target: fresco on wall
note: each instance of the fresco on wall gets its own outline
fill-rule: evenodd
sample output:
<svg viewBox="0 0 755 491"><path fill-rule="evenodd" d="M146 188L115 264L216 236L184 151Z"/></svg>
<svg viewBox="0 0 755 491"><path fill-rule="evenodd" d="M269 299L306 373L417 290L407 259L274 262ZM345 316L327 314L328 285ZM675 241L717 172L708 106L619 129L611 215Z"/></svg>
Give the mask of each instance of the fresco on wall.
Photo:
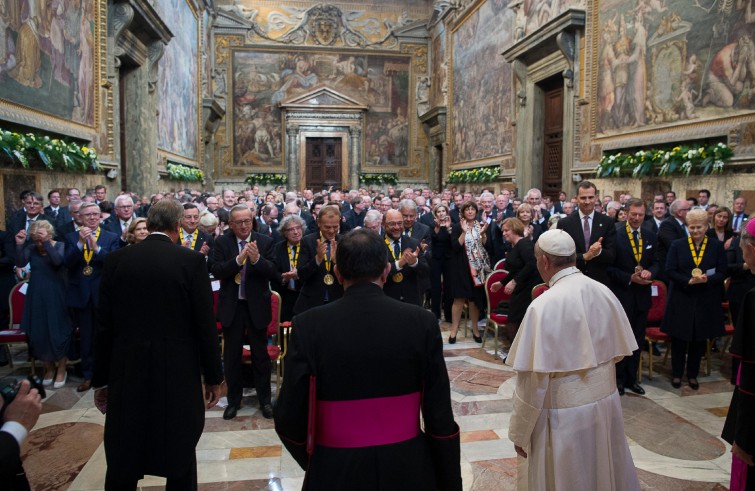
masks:
<svg viewBox="0 0 755 491"><path fill-rule="evenodd" d="M511 69L500 54L511 43L511 29L504 26L513 26L513 12L507 8L508 0L488 0L465 20L453 33L452 47L453 51L453 71L451 139L453 164L487 158L512 153L512 135L510 123L512 118Z"/></svg>
<svg viewBox="0 0 755 491"><path fill-rule="evenodd" d="M519 0L522 11L517 22L517 27L522 28L521 23L524 22L523 31L525 36L530 34L542 26L556 17L570 7L584 8L584 0Z"/></svg>
<svg viewBox="0 0 755 491"><path fill-rule="evenodd" d="M157 97L159 108L158 123L158 148L191 160L198 160L198 79L200 75L198 56L198 22L197 18L185 0L162 0L156 4L161 17L174 35L159 62L158 68L159 78L157 90Z"/></svg>
<svg viewBox="0 0 755 491"><path fill-rule="evenodd" d="M655 128L733 116L755 110L755 45L753 41L755 30L754 0L732 0L724 2L709 0L606 0L599 3L599 16L594 35L599 36L599 48L597 52L597 82L595 126L596 133L605 136L625 133L629 130Z"/></svg>
<svg viewBox="0 0 755 491"><path fill-rule="evenodd" d="M238 50L233 53L233 94L234 162L236 166L283 166L283 154L280 103L324 85L371 106L366 115L365 142L365 166L406 166L408 161L409 133L407 115L409 87L410 57L347 53L302 51L298 52Z"/></svg>
<svg viewBox="0 0 755 491"><path fill-rule="evenodd" d="M95 0L0 0L0 98L54 116L88 126L94 126L95 54L97 50L94 33L95 13Z"/></svg>
<svg viewBox="0 0 755 491"><path fill-rule="evenodd" d="M431 49L432 71L432 83L430 87L430 98L431 106L442 106L446 104L445 95L448 89L447 78L447 72L448 64L446 58L446 30L441 30L437 36L432 39Z"/></svg>

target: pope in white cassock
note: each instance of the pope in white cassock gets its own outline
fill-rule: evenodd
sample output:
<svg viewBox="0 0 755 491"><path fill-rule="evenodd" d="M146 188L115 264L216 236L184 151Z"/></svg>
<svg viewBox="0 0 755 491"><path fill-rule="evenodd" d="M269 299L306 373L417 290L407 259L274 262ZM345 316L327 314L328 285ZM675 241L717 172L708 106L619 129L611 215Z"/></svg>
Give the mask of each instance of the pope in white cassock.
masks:
<svg viewBox="0 0 755 491"><path fill-rule="evenodd" d="M518 489L541 490L640 490L639 483L624 431L622 410L616 384L615 363L638 348L628 320L620 303L607 287L583 275L575 266L576 250L572 237L562 230L550 230L541 235L535 247L538 270L551 289L531 303L505 362L518 372L509 435L519 456Z"/></svg>

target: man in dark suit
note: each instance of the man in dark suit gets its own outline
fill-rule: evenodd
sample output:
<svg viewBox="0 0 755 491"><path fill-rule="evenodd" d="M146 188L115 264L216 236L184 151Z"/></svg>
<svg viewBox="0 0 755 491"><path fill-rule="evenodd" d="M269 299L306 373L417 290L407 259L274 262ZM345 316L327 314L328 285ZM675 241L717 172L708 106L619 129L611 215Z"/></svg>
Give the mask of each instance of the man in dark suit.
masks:
<svg viewBox="0 0 755 491"><path fill-rule="evenodd" d="M4 400L0 397L0 409L3 415L0 428L0 481L3 489L16 490L21 491L30 489L20 458L20 447L36 423L41 412L42 407L40 395L36 389L31 389L29 380L23 380L20 384L16 395L12 403L5 407Z"/></svg>
<svg viewBox="0 0 755 491"><path fill-rule="evenodd" d="M72 309L74 324L80 328L80 352L84 381L78 386L77 391L85 392L91 387L94 365L92 349L96 313L99 303L100 281L105 259L110 252L118 249L119 236L100 227L100 213L99 206L92 202L82 203L78 213L83 224L77 232L71 232L65 236L65 264L68 270L68 287L66 293L66 303Z"/></svg>
<svg viewBox="0 0 755 491"><path fill-rule="evenodd" d="M207 234L199 229L199 210L196 204L192 203L183 203L183 215L179 232L179 244L192 250L199 252L208 258L214 241L211 235Z"/></svg>
<svg viewBox="0 0 755 491"><path fill-rule="evenodd" d="M401 234L418 240L423 251L427 249L431 243L431 232L430 228L422 224L417 221L417 205L412 199L405 199L400 201L398 210L402 216L404 229Z"/></svg>
<svg viewBox="0 0 755 491"><path fill-rule="evenodd" d="M278 222L279 210L276 205L268 203L259 208L259 216L258 220L260 227L258 231L267 235L273 239L273 244L277 243L281 240L281 236L277 229L279 221Z"/></svg>
<svg viewBox="0 0 755 491"><path fill-rule="evenodd" d="M385 242L371 230L360 229L347 234L338 245L335 273L346 289L342 299L296 316L286 359L285 376L276 410L276 431L293 457L306 472L307 486L312 489L433 489L461 491L459 431L451 409L449 381L442 353L442 342L434 315L422 308L389 298L381 289L391 271ZM354 350L354 339L360 339L369 350ZM417 424L420 410L424 424L424 435ZM312 436L312 459L308 454L308 434ZM314 425L308 433L308 419L313 413ZM310 386L316 384L316 398Z"/></svg>
<svg viewBox="0 0 755 491"><path fill-rule="evenodd" d="M419 241L411 237L402 236L403 224L401 213L395 210L390 210L383 216L383 228L385 232L385 239L391 260L391 272L383 287L384 292L390 297L400 301L422 306L422 292L420 288L420 279L424 280L428 278L430 269L428 261L421 250Z"/></svg>
<svg viewBox="0 0 755 491"><path fill-rule="evenodd" d="M577 267L587 276L608 286L609 280L607 273L608 267L613 264L615 253L616 230L613 221L610 217L595 212L595 205L597 190L594 184L589 181L583 181L579 184L577 195L579 212L558 220L557 227L566 231L575 240L577 255Z"/></svg>
<svg viewBox="0 0 755 491"><path fill-rule="evenodd" d="M665 281L666 276L665 271L666 259L668 251L672 242L677 239L686 237L688 235L686 225L686 214L690 210L691 206L688 201L679 199L672 202L670 208L670 216L664 219L658 229L656 254L659 266L659 270L658 279Z"/></svg>
<svg viewBox="0 0 755 491"><path fill-rule="evenodd" d="M546 206L543 204L542 197L542 193L538 188L533 188L528 191L525 197L527 201L533 208L533 223L539 223L544 231L548 229L547 224L551 214L546 210ZM539 210L536 215L536 210Z"/></svg>
<svg viewBox="0 0 755 491"><path fill-rule="evenodd" d="M338 232L340 228L341 220L340 208L336 205L326 205L321 208L317 218L318 232L306 235L301 242L300 258L298 262L298 273L302 286L299 296L294 307L294 315L333 301L341 298L343 291L341 284L336 281L333 272L333 261L340 236Z"/></svg>
<svg viewBox="0 0 755 491"><path fill-rule="evenodd" d="M102 228L119 236L119 247L124 247L128 244L126 240L127 231L134 217L134 206L133 199L128 195L124 194L116 197L114 204L115 213L102 223Z"/></svg>
<svg viewBox="0 0 755 491"><path fill-rule="evenodd" d="M81 201L80 195L80 191L76 188L69 188L66 193L67 205L61 207L58 213L57 222L57 226L61 226L73 221L69 208L72 201Z"/></svg>
<svg viewBox="0 0 755 491"><path fill-rule="evenodd" d="M55 227L61 207L60 204L61 200L60 191L55 189L48 192L48 199L49 205L44 208L43 213L56 221L51 224Z"/></svg>
<svg viewBox="0 0 755 491"><path fill-rule="evenodd" d="M215 278L221 280L217 309L217 316L222 325L225 345L223 356L226 381L228 385L228 404L223 415L223 419L233 419L241 405L243 387L241 366L243 345L248 342L251 348L252 370L259 403L264 418L272 418L270 379L271 373L271 363L267 351L267 327L271 320L270 291L270 281L276 279L276 270L272 261L273 239L253 230L254 212L246 204L232 206L229 221L231 233L224 234L215 241L211 258L211 270Z"/></svg>
<svg viewBox="0 0 755 491"><path fill-rule="evenodd" d="M56 233L55 240L61 241L65 240L65 236L73 232L76 232L81 225L81 221L78 214L80 208L83 202L79 200L72 200L66 208L66 212L70 218L70 220L64 222L59 218L55 231Z"/></svg>
<svg viewBox="0 0 755 491"><path fill-rule="evenodd" d="M650 215L646 215L645 222L644 226L645 226L655 234L657 235L661 224L665 218L667 211L667 207L665 201L659 200L661 201L655 201L652 206L652 211Z"/></svg>
<svg viewBox="0 0 755 491"><path fill-rule="evenodd" d="M608 268L608 274L611 280L610 288L622 304L635 336L638 346L644 346L647 315L651 305L651 283L658 273L659 267L655 254L656 236L643 224L645 213L645 206L641 199L630 199L627 204L628 215L627 222L616 223L616 258L614 264ZM645 394L644 390L638 383L637 376L640 353L639 349L633 352L632 356L626 357L616 364L616 376L618 392L622 396L626 388L638 394Z"/></svg>
<svg viewBox="0 0 755 491"><path fill-rule="evenodd" d="M213 407L221 396L222 370L212 307L212 296L204 259L200 254L176 246L183 209L176 200L163 200L151 206L148 217L148 228L151 233L142 243L110 253L103 272L96 341L94 378L95 404L106 415L104 440L107 463L105 490L135 490L138 480L147 474L167 477L167 487L173 489L196 489L197 479L195 448L204 427L205 409Z"/></svg>
<svg viewBox="0 0 755 491"><path fill-rule="evenodd" d="M735 199L732 206L732 228L735 232L739 232L745 218L748 218L749 215L745 213L746 205L746 199L740 196Z"/></svg>
<svg viewBox="0 0 755 491"><path fill-rule="evenodd" d="M18 232L23 229L28 231L28 228L31 223L38 220L46 220L54 226L56 222L55 219L42 213L43 207L43 198L41 194L32 191L27 193L23 200L23 207L26 212L18 212L12 215L6 225L6 231L15 237Z"/></svg>

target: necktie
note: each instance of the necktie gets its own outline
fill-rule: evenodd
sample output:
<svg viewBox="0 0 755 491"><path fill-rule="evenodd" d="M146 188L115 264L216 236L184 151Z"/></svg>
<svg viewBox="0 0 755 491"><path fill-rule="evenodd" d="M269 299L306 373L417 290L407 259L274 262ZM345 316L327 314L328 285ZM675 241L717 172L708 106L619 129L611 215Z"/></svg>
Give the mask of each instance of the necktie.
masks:
<svg viewBox="0 0 755 491"><path fill-rule="evenodd" d="M395 258L398 259L400 255L400 241L395 239L393 249Z"/></svg>
<svg viewBox="0 0 755 491"><path fill-rule="evenodd" d="M583 232L584 238L585 250L586 252L589 248L590 244L590 232L589 215L584 216Z"/></svg>
<svg viewBox="0 0 755 491"><path fill-rule="evenodd" d="M245 276L246 268L246 260L241 269L240 273L241 277L241 281L239 287L239 292L238 299L246 300L245 284L246 282ZM239 244L240 244L240 252L244 249L247 244L246 240L241 240Z"/></svg>
<svg viewBox="0 0 755 491"><path fill-rule="evenodd" d="M288 288L292 290L296 289L295 288L295 281L293 278L289 280ZM295 258L296 251L296 247L294 246L290 246L290 257ZM292 267L295 265L291 264L289 265Z"/></svg>
<svg viewBox="0 0 755 491"><path fill-rule="evenodd" d="M28 232L29 227L33 220L27 218L26 224L25 231Z"/></svg>
<svg viewBox="0 0 755 491"><path fill-rule="evenodd" d="M638 230L634 230L633 233L633 238L635 246L638 247L638 252L641 259L642 251L641 249L639 249L640 242L639 241L639 235Z"/></svg>
<svg viewBox="0 0 755 491"><path fill-rule="evenodd" d="M735 220L734 230L735 232L739 232L742 216L743 215L740 214L736 215Z"/></svg>

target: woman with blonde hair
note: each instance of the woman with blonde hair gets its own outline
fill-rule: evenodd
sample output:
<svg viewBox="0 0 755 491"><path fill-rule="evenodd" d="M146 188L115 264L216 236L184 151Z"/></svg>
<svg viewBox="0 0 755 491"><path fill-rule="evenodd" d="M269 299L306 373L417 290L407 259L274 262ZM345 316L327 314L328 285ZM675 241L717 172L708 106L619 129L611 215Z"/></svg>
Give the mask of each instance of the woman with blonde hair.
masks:
<svg viewBox="0 0 755 491"><path fill-rule="evenodd" d="M65 271L63 267L64 243L52 240L55 234L53 226L47 220L37 220L29 225L28 234L22 228L15 237L16 247L16 265L21 268L29 262L31 270L20 329L28 335L31 356L43 362L45 366L43 385L53 385L56 390L64 387L67 380L66 364L73 331L65 300Z"/></svg>
<svg viewBox="0 0 755 491"><path fill-rule="evenodd" d="M516 212L516 217L521 221L524 226L524 233L523 237L528 238L535 243L543 231L542 228L538 223L534 223L535 215L535 211L531 205L527 203L522 203L518 208Z"/></svg>
<svg viewBox="0 0 755 491"><path fill-rule="evenodd" d="M142 217L137 218L133 219L127 230L126 240L129 245L133 245L138 243L144 240L149 234L147 227L147 219Z"/></svg>

